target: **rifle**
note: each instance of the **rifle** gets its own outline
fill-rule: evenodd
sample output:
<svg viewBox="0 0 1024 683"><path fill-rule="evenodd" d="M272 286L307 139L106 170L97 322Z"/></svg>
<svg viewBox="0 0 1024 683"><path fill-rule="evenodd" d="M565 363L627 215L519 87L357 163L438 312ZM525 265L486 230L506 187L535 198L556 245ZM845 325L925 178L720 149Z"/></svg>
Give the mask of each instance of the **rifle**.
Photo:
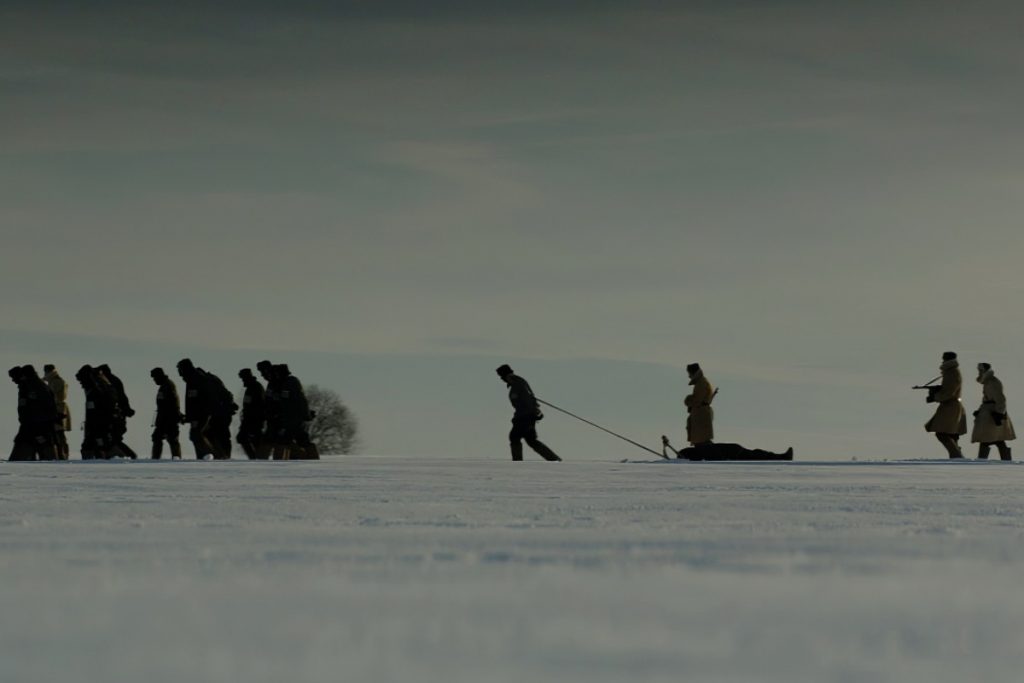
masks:
<svg viewBox="0 0 1024 683"><path fill-rule="evenodd" d="M928 395L925 402L929 403L934 402L934 397L941 387L933 384L942 378L942 375L940 375L922 385L916 385L912 387L912 390L928 390Z"/></svg>

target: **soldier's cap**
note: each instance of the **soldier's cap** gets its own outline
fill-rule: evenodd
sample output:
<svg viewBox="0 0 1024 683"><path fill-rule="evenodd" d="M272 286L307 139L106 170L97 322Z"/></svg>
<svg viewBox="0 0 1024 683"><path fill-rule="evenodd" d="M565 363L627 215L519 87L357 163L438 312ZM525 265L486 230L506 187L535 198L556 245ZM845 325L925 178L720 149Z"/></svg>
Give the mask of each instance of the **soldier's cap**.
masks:
<svg viewBox="0 0 1024 683"><path fill-rule="evenodd" d="M157 367L152 369L150 373L151 377L162 377L167 376L163 368Z"/></svg>
<svg viewBox="0 0 1024 683"><path fill-rule="evenodd" d="M512 368L507 364L503 364L496 369L497 376L504 378L505 376L513 374Z"/></svg>
<svg viewBox="0 0 1024 683"><path fill-rule="evenodd" d="M257 369L264 370L272 368L273 364L268 360L260 360L256 365Z"/></svg>
<svg viewBox="0 0 1024 683"><path fill-rule="evenodd" d="M686 371L691 374L701 370L699 363L691 363L686 366Z"/></svg>
<svg viewBox="0 0 1024 683"><path fill-rule="evenodd" d="M254 374L250 368L244 368L238 371L238 377L245 379L250 378L254 378Z"/></svg>
<svg viewBox="0 0 1024 683"><path fill-rule="evenodd" d="M56 369L54 364L46 364L43 366L44 372L48 373Z"/></svg>
<svg viewBox="0 0 1024 683"><path fill-rule="evenodd" d="M986 362L982 362L978 363L978 368L983 371L987 371L991 369L991 364Z"/></svg>
<svg viewBox="0 0 1024 683"><path fill-rule="evenodd" d="M8 372L9 376L13 379L16 379L21 376L22 372L21 366L15 366L10 368Z"/></svg>
<svg viewBox="0 0 1024 683"><path fill-rule="evenodd" d="M31 376L37 376L37 372L33 365L27 364L21 367L22 372Z"/></svg>
<svg viewBox="0 0 1024 683"><path fill-rule="evenodd" d="M942 360L945 361L953 360L957 359L957 352L947 351L942 354Z"/></svg>
<svg viewBox="0 0 1024 683"><path fill-rule="evenodd" d="M195 366L190 358L184 358L179 361L176 365L179 369L185 367L191 368Z"/></svg>
<svg viewBox="0 0 1024 683"><path fill-rule="evenodd" d="M103 372L103 373L108 375L111 374L111 367L105 363L100 365L96 366L96 369Z"/></svg>
<svg viewBox="0 0 1024 683"><path fill-rule="evenodd" d="M92 366L86 364L81 367L75 374L75 378L82 379L88 376L91 376L94 370Z"/></svg>

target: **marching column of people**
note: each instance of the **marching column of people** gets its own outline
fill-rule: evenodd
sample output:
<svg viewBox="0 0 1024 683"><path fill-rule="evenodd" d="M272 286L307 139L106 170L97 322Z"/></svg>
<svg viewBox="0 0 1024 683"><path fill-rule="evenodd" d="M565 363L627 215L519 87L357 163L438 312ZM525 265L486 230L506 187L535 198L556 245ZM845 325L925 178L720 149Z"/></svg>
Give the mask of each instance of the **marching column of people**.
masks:
<svg viewBox="0 0 1024 683"><path fill-rule="evenodd" d="M187 423L197 459L230 459L232 447L231 422L240 408L220 378L185 358L177 363L177 370L185 385L184 411L174 382L162 368L155 368L149 373L157 388L153 426L151 459L162 459L165 441L173 460L181 460L180 426ZM308 424L314 418L301 382L286 365L262 361L257 365L268 386L264 388L249 368L238 372L244 387L243 407L237 439L249 459L320 459L318 447L310 437ZM71 412L67 403L67 384L52 364L47 364L41 379L32 365L12 367L8 374L17 387L19 428L8 460L66 460L70 456L66 433L72 429ZM129 419L136 414L125 391L124 383L107 364L82 366L75 374L86 398L80 452L83 460L139 457L125 442Z"/></svg>
<svg viewBox="0 0 1024 683"><path fill-rule="evenodd" d="M314 417L301 382L286 365L263 360L256 367L266 386L262 385L249 367L238 371L244 388L237 441L249 459L320 459L319 449L310 437L309 424ZM231 423L239 407L221 379L185 358L177 362L177 370L185 385L184 412L174 383L160 367L150 373L157 388L151 459L161 459L164 441L169 445L172 459L182 459L178 426L187 423L197 459L230 459L232 446ZM32 365L15 366L7 373L17 388L19 426L9 460L67 460L70 454L66 433L72 429L67 383L52 364L46 364L41 378ZM135 414L122 381L106 363L98 366L83 365L75 374L85 396L81 451L82 459L137 458L136 452L124 442L129 420ZM664 435L662 455L670 448L678 458L694 460L792 460L793 450L777 453L726 443L715 443L713 402L718 393L697 362L686 367L692 389L685 401L688 448L676 452ZM962 401L962 378L956 352L943 353L939 376L917 389L928 389L927 402L937 404L935 412L924 426L942 445L950 459L964 459L958 440L967 432L967 420ZM1013 457L1008 442L1017 439L1003 386L990 363L978 363L977 381L982 387L981 405L975 411L971 442L979 444L978 460L987 460L994 445L1005 462ZM545 460L558 462L561 458L537 437L536 423L543 418L538 400L527 381L505 364L496 369L505 384L514 412L508 437L513 461L523 460L523 440Z"/></svg>

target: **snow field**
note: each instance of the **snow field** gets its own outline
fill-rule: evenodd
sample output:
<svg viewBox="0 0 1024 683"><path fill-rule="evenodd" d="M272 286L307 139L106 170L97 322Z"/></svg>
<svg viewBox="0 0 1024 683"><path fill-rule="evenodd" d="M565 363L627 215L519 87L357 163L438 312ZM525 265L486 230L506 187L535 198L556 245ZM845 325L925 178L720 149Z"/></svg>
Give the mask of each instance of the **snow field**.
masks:
<svg viewBox="0 0 1024 683"><path fill-rule="evenodd" d="M1020 681L1024 675L1024 594L1017 590L1024 565L1024 468L1006 463L822 463L762 464L563 462L364 456L305 463L208 462L6 463L0 465L0 678L5 681L447 681Z"/></svg>

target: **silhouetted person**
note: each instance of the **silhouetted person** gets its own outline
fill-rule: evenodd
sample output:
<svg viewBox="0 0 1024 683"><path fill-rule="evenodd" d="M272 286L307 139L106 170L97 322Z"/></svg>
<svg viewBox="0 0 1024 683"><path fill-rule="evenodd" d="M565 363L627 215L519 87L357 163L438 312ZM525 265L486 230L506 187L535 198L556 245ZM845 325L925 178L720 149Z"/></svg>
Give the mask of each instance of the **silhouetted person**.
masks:
<svg viewBox="0 0 1024 683"><path fill-rule="evenodd" d="M257 370L266 383L264 398L265 414L265 428L263 440L263 446L268 456L272 456L274 460L284 459L288 444L283 431L283 398L281 394L283 387L283 378L275 370L275 366L268 360L262 360L257 365Z"/></svg>
<svg viewBox="0 0 1024 683"><path fill-rule="evenodd" d="M177 367L179 375L186 383L186 392L184 421L190 425L189 437L193 444L197 459L203 459L208 455L218 459L225 459L224 451L212 433L211 424L217 399L211 383L207 379L207 373L193 364L191 360L186 358L178 362Z"/></svg>
<svg viewBox="0 0 1024 683"><path fill-rule="evenodd" d="M92 366L82 366L75 375L85 394L85 421L82 438L82 460L109 460L114 449L114 423L117 410L117 400L110 388L100 381L98 375Z"/></svg>
<svg viewBox="0 0 1024 683"><path fill-rule="evenodd" d="M238 410L238 406L234 401L233 395L226 387L219 377L207 371L202 371L205 375L206 384L210 393L211 409L211 416L209 428L209 437L217 448L213 457L220 459L229 459L232 451L232 440L230 427L233 417Z"/></svg>
<svg viewBox="0 0 1024 683"><path fill-rule="evenodd" d="M265 400L265 390L263 386L256 378L251 369L245 368L239 371L239 377L243 380L244 392L237 441L249 459L266 459L270 455L265 449L263 442L263 433L266 421Z"/></svg>
<svg viewBox="0 0 1024 683"><path fill-rule="evenodd" d="M699 364L693 363L686 367L689 378L689 385L693 387L691 394L685 398L684 403L687 409L687 439L692 445L696 446L712 442L714 437L713 423L714 415L711 405L715 395L715 391L709 380L705 376Z"/></svg>
<svg viewBox="0 0 1024 683"><path fill-rule="evenodd" d="M280 419L281 441L286 445L281 459L319 459L319 452L316 446L311 440L306 425L312 418L307 399L302 385L298 378L292 375L287 364L281 364L274 367L275 375L280 382Z"/></svg>
<svg viewBox="0 0 1024 683"><path fill-rule="evenodd" d="M514 409L512 428L509 434L510 447L513 461L523 461L523 439L536 452L548 461L558 461L562 459L537 438L536 424L543 416L536 398L528 382L523 378L515 374L509 365L504 364L496 369L498 375L509 388L509 399Z"/></svg>
<svg viewBox="0 0 1024 683"><path fill-rule="evenodd" d="M55 432L55 445L59 459L66 461L69 457L69 446L66 433L72 430L70 410L67 402L68 390L67 382L61 377L54 365L47 363L44 367L44 376L43 380L53 394L58 415L58 422Z"/></svg>
<svg viewBox="0 0 1024 683"><path fill-rule="evenodd" d="M693 446L677 451L673 448L667 437L662 436L663 448L671 449L678 459L698 461L789 461L793 460L793 450L791 446L786 452L779 453L758 449L749 449L739 444L705 442L697 446Z"/></svg>
<svg viewBox="0 0 1024 683"><path fill-rule="evenodd" d="M926 400L930 403L939 403L935 413L925 426L926 431L933 433L946 450L950 459L962 459L963 455L958 444L959 437L967 432L965 412L961 402L962 380L956 352L945 352L942 357L941 370L941 384L930 389Z"/></svg>
<svg viewBox="0 0 1024 683"><path fill-rule="evenodd" d="M686 368L692 390L684 401L687 411L687 439L692 446L678 451L674 449L666 436L662 436L663 453L670 448L678 459L709 461L724 461L741 460L748 461L771 460L792 460L793 454L792 447L781 454L760 449L749 449L739 444L731 443L713 443L714 433L713 426L714 414L711 405L717 391L706 377L699 363L691 363Z"/></svg>
<svg viewBox="0 0 1024 683"><path fill-rule="evenodd" d="M123 383L119 377L115 375L107 364L102 364L94 368L101 382L105 383L113 394L116 406L113 434L117 446L124 456L134 459L138 457L135 451L128 446L124 440L127 433L127 420L135 414L124 389Z"/></svg>
<svg viewBox="0 0 1024 683"><path fill-rule="evenodd" d="M52 393L39 377L33 366L26 365L10 369L9 376L18 388L18 413L19 427L9 459L13 461L50 460L56 459L55 432L58 416Z"/></svg>
<svg viewBox="0 0 1024 683"><path fill-rule="evenodd" d="M156 412L152 437L152 459L161 459L164 441L168 442L172 460L180 460L182 456L180 442L180 431L179 426L183 420L178 393L175 384L162 368L154 368L150 374L158 389L156 396Z"/></svg>
<svg viewBox="0 0 1024 683"><path fill-rule="evenodd" d="M987 460L992 445L996 446L1003 461L1011 461L1011 450L1006 443L1016 438L1013 424L1007 412L1007 404L1002 382L996 377L990 363L979 363L977 380L982 386L982 402L978 410L974 412L974 425L971 438L972 443L979 443L978 459Z"/></svg>

